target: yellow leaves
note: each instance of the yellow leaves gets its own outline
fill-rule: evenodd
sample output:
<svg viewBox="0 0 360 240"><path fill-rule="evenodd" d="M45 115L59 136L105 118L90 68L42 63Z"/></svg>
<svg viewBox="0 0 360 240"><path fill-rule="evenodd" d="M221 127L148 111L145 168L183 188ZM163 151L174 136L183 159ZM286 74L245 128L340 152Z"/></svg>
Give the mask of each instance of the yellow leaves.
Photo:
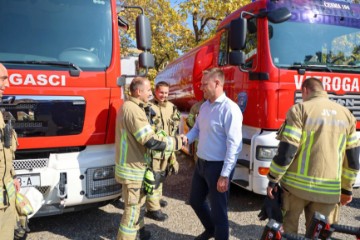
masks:
<svg viewBox="0 0 360 240"><path fill-rule="evenodd" d="M167 63L172 61L182 53L194 47L200 42L208 38L214 31L220 20L235 10L252 1L248 0L185 0L177 1L178 5L172 8L169 0L125 0L126 5L134 5L143 7L145 11L145 15L150 18L152 33L152 52L155 58L155 70L150 71L149 75L151 80L156 76L156 72L164 67ZM135 39L135 18L140 12L128 9L125 13L119 13L129 22L130 28L127 34L133 39ZM193 18L198 29L194 29L191 22Z"/></svg>

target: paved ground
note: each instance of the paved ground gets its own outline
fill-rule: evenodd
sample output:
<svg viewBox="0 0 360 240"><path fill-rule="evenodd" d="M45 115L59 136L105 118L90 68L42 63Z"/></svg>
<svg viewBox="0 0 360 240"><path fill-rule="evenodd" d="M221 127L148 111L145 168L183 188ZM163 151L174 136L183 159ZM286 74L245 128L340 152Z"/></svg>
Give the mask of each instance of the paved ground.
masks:
<svg viewBox="0 0 360 240"><path fill-rule="evenodd" d="M58 239L62 240L69 239L83 240L110 239L115 239L121 215L123 211L121 202L117 201L102 208L50 217L31 219L30 224L31 232L27 239L34 240L45 239ZM188 195L193 167L190 160L182 154L179 158L181 169L179 174L168 179L164 187L164 198L169 202L169 206L163 210L171 217L165 222L161 223L146 218L145 221L148 229L152 232L154 240L191 240L203 231L201 224L195 215L190 206L185 204ZM232 185L229 208L230 232L230 240L241 239L259 239L267 222L258 220L257 214L259 213L263 200L263 196L257 195ZM340 224L343 224L360 227L360 189L354 190L354 201L348 206L342 207ZM355 237L336 234L336 239L355 239ZM302 219L300 231L304 232L303 219Z"/></svg>

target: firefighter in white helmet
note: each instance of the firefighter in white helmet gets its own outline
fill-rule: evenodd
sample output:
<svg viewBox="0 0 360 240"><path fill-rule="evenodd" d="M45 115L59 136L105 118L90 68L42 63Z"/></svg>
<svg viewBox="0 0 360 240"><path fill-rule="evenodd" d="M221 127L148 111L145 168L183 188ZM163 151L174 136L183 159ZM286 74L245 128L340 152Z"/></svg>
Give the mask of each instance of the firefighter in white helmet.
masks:
<svg viewBox="0 0 360 240"><path fill-rule="evenodd" d="M122 197L124 201L124 210L118 231L117 240L131 240L138 239L145 240L150 239L151 234L144 229L144 212L145 194L153 191L155 185L150 164L151 161L149 153L149 149L167 152L172 152L181 149L182 142L180 137L160 136L156 135L149 122L150 117L152 112L148 104L149 98L152 95L150 82L147 78L137 77L132 80L130 87L130 95L127 101L126 100L118 114L116 125L116 138L115 142L116 150L116 180L122 184Z"/></svg>

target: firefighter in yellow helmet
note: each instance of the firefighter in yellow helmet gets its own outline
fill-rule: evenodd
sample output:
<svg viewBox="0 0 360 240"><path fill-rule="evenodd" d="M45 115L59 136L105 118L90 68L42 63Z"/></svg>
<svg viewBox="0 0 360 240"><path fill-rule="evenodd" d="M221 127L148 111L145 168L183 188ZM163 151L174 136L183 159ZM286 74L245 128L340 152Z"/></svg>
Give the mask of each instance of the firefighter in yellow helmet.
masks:
<svg viewBox="0 0 360 240"><path fill-rule="evenodd" d="M16 135L15 131L9 128L9 123L5 124L4 119L3 113L0 111L0 124L1 140L0 149L2 153L0 156L0 233L1 239L6 240L13 240L17 214L15 206L16 192L20 190L20 186L19 182L15 178L15 174L13 166L14 153L16 149L17 145ZM8 73L5 67L0 63L0 97L1 97L6 87L9 87Z"/></svg>
<svg viewBox="0 0 360 240"><path fill-rule="evenodd" d="M300 214L305 211L306 227L308 228L312 217L315 211L319 212L327 217L330 224L337 221L337 217L333 213L337 208L339 202L343 205L351 202L353 186L359 169L359 140L356 134L356 119L348 109L330 100L323 88L322 82L315 78L307 78L301 86L303 102L294 105L288 112L284 123L278 134L279 144L277 153L271 163L268 176L269 182L267 193L269 197L273 198L273 190L277 189L276 183L280 183L284 191L282 208L283 214L283 226L286 233L297 233Z"/></svg>
<svg viewBox="0 0 360 240"><path fill-rule="evenodd" d="M204 97L201 101L195 103L191 108L188 116L186 120L186 123L190 130L193 127L196 121L196 119L199 113L201 105L205 102L205 101ZM196 141L192 144L192 152L194 161L196 162L198 158L196 152L197 150L198 140L194 140Z"/></svg>
<svg viewBox="0 0 360 240"><path fill-rule="evenodd" d="M169 216L161 211L161 207L165 207L168 203L162 199L162 191L163 187L162 183L168 174L174 173L178 173L179 166L174 152L167 152L151 151L152 162L152 166L156 174L160 175L161 182L158 188L154 190L153 194L147 195L146 204L147 211L146 216L157 221L165 221ZM167 100L169 92L169 84L163 81L156 83L155 90L155 94L154 98L151 102L153 110L156 112L152 119L151 123L155 132L162 132L163 135L170 136L175 136L178 130L180 119L180 114L175 105Z"/></svg>
<svg viewBox="0 0 360 240"><path fill-rule="evenodd" d="M122 197L124 201L124 210L118 231L117 240L132 240L137 239L146 240L151 238L151 233L144 230L144 213L145 193L153 192L154 186L154 176L151 171L150 164L151 160L149 150L156 150L164 152L171 152L181 149L182 142L180 137L160 136L156 134L149 123L149 119L152 111L148 104L149 98L152 95L150 82L147 78L135 77L130 85L130 95L121 108L117 117L115 147L116 145L116 180L122 184Z"/></svg>

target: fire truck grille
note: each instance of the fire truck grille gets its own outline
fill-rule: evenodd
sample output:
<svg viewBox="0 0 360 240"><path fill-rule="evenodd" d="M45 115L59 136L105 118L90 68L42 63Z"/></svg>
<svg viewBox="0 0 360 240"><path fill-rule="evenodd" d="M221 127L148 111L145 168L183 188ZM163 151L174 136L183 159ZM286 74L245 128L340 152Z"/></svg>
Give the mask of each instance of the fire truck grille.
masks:
<svg viewBox="0 0 360 240"><path fill-rule="evenodd" d="M87 181L86 188L86 197L90 199L103 197L120 193L121 189L121 185L115 181L115 167L113 166L105 166L107 167L103 167L93 168L87 169L86 174Z"/></svg>
<svg viewBox="0 0 360 240"><path fill-rule="evenodd" d="M48 165L49 159L47 158L43 158L39 159L33 159L17 160L13 161L13 165L15 170L30 170L38 168L46 168Z"/></svg>
<svg viewBox="0 0 360 240"><path fill-rule="evenodd" d="M50 186L37 186L35 187L41 194L45 195L48 194L50 190Z"/></svg>
<svg viewBox="0 0 360 240"><path fill-rule="evenodd" d="M337 94L328 93L329 99L349 109L358 121L360 120L360 95L358 94L337 95L335 95ZM295 103L298 103L302 101L302 96L301 92L296 92L295 97Z"/></svg>

